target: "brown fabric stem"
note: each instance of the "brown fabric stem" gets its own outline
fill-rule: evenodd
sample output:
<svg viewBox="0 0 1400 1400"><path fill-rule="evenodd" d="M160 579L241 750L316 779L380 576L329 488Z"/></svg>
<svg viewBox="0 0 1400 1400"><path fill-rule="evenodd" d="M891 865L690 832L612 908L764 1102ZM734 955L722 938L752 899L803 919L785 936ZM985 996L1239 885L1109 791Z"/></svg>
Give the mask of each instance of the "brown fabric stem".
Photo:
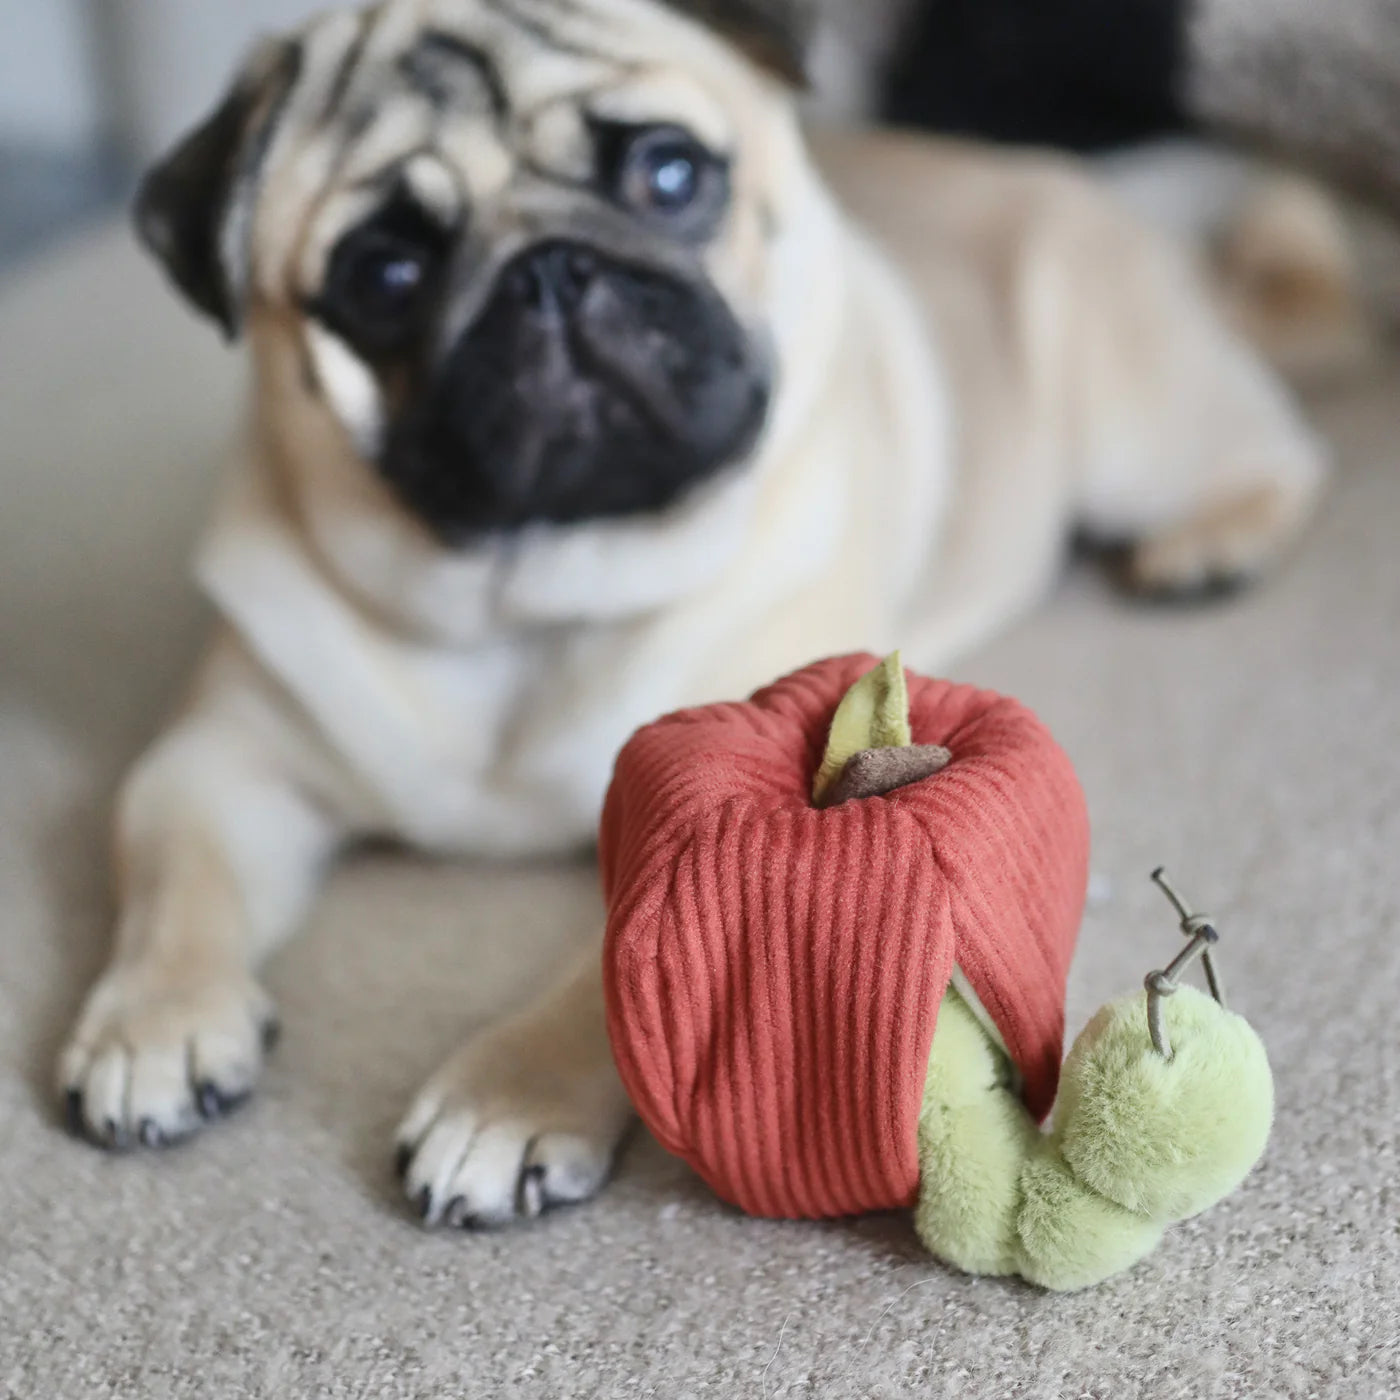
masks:
<svg viewBox="0 0 1400 1400"><path fill-rule="evenodd" d="M839 780L832 788L823 806L830 807L851 801L886 795L942 772L953 761L949 749L937 746L924 745L907 747L870 749L854 755L846 765Z"/></svg>

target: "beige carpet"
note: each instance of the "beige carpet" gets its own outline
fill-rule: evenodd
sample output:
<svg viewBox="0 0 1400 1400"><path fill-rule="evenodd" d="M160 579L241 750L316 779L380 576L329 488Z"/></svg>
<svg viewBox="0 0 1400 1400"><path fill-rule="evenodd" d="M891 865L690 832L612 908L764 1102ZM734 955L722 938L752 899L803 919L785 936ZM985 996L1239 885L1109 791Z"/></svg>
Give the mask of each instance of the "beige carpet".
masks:
<svg viewBox="0 0 1400 1400"><path fill-rule="evenodd" d="M523 997L598 912L588 870L435 869L381 856L339 877L309 932L270 969L288 1032L256 1106L202 1142L160 1160L104 1158L61 1134L50 1103L49 1061L100 956L107 918L102 857L105 797L114 775L156 724L198 628L182 564L235 396L233 362L167 302L114 231L0 291L0 1160L0 1395L32 1400L114 1397L996 1397L1375 1397L1400 1395L1400 473L1395 380L1347 391L1324 409L1344 463L1334 503L1292 568L1246 601L1207 613L1139 612L1116 601L1089 572L1073 575L1046 613L966 666L967 677L1009 689L1037 706L1077 758L1093 804L1099 898L1086 923L1071 996L1073 1025L1170 955L1178 935L1146 873L1165 859L1187 891L1224 921L1229 986L1270 1043L1279 1079L1279 1124L1269 1158L1239 1197L1174 1234L1158 1256L1108 1288L1066 1299L952 1275L923 1258L902 1218L810 1227L739 1220L646 1140L633 1143L605 1200L516 1234L429 1237L407 1218L390 1182L389 1133L408 1095L462 1031Z"/></svg>

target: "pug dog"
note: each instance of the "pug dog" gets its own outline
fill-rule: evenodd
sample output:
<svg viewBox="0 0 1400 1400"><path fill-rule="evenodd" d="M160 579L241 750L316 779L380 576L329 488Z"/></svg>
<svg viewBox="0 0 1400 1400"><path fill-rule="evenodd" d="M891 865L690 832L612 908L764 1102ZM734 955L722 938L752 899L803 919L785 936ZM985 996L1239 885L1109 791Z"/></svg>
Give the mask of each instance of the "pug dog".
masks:
<svg viewBox="0 0 1400 1400"><path fill-rule="evenodd" d="M634 727L683 704L732 697L822 653L903 645L920 666L937 669L1038 602L1075 531L1121 543L1128 581L1143 593L1192 593L1255 577L1291 545L1319 498L1326 457L1283 388L1213 311L1189 257L1126 217L1075 170L1054 160L895 137L804 135L796 93L811 11L764 0L390 0L328 15L256 51L220 109L148 178L139 201L140 233L193 304L246 344L254 370L250 432L198 565L221 620L178 719L129 777L116 816L119 913L113 954L61 1056L60 1081L74 1126L105 1148L163 1147L218 1119L253 1091L274 1019L257 965L296 929L331 859L361 838L387 837L438 855L532 856L589 845L614 756ZM428 1224L496 1226L596 1192L631 1116L608 1052L598 952L592 948L533 1006L463 1045L412 1103L397 1138L405 1192Z"/></svg>

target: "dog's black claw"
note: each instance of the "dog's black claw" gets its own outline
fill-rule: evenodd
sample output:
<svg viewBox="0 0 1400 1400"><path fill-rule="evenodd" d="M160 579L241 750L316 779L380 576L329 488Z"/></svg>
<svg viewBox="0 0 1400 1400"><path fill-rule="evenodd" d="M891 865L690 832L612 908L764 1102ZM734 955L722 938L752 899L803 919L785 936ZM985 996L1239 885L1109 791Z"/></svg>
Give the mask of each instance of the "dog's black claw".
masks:
<svg viewBox="0 0 1400 1400"><path fill-rule="evenodd" d="M401 1181L405 1179L414 1157L414 1149L412 1145L407 1143L401 1143L397 1148L394 1165L395 1175Z"/></svg>
<svg viewBox="0 0 1400 1400"><path fill-rule="evenodd" d="M166 1147L169 1141L165 1133L154 1120L147 1118L142 1120L139 1130L139 1138L142 1146L148 1149L158 1149Z"/></svg>
<svg viewBox="0 0 1400 1400"><path fill-rule="evenodd" d="M69 1088L66 1093L64 1103L65 1126L70 1133L77 1137L86 1137L87 1133L84 1114L84 1092L78 1088Z"/></svg>
<svg viewBox="0 0 1400 1400"><path fill-rule="evenodd" d="M535 1218L547 1212L550 1203L547 1197L545 1186L547 1172L545 1166L536 1164L526 1169L521 1175L518 1204L521 1215L527 1218Z"/></svg>
<svg viewBox="0 0 1400 1400"><path fill-rule="evenodd" d="M229 1093L210 1081L203 1081L195 1087L196 1106L201 1117L206 1121L213 1121L231 1114L243 1106L251 1097L251 1091Z"/></svg>
<svg viewBox="0 0 1400 1400"><path fill-rule="evenodd" d="M261 1031L261 1041L264 1053L271 1054L280 1043L282 1035L282 1026L280 1020L272 1019L263 1025Z"/></svg>
<svg viewBox="0 0 1400 1400"><path fill-rule="evenodd" d="M1252 582L1248 575L1236 573L1211 574L1197 583L1159 587L1130 586L1128 590L1136 602L1163 610L1179 610L1186 611L1231 601L1246 592Z"/></svg>
<svg viewBox="0 0 1400 1400"><path fill-rule="evenodd" d="M120 1152L127 1150L129 1144L126 1132L114 1119L109 1118L104 1121L101 1141L103 1146L111 1151Z"/></svg>
<svg viewBox="0 0 1400 1400"><path fill-rule="evenodd" d="M433 1205L433 1194L430 1186L424 1186L416 1196L414 1204L420 1219L426 1222L432 1213Z"/></svg>
<svg viewBox="0 0 1400 1400"><path fill-rule="evenodd" d="M213 1121L222 1115L225 1110L225 1099L217 1086L210 1082L203 1082L195 1087L195 1098L199 1115L206 1121Z"/></svg>
<svg viewBox="0 0 1400 1400"><path fill-rule="evenodd" d="M469 1228L470 1217L468 1213L467 1203L464 1197L458 1196L450 1202L444 1214L444 1222L450 1229L464 1229Z"/></svg>
<svg viewBox="0 0 1400 1400"><path fill-rule="evenodd" d="M1111 584L1134 603L1164 610L1189 610L1229 601L1248 590L1254 580L1248 572L1222 570L1209 573L1195 582L1176 584L1148 584L1135 577L1133 569L1134 547L1131 543L1115 542L1092 545L1089 550L1103 568Z"/></svg>

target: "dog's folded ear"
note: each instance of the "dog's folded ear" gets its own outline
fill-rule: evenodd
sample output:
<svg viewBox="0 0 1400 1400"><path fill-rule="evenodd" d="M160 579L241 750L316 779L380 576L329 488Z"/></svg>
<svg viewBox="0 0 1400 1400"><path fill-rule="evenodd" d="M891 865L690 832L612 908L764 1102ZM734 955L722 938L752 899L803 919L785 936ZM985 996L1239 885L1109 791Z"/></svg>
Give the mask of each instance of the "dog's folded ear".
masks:
<svg viewBox="0 0 1400 1400"><path fill-rule="evenodd" d="M239 334L247 296L252 263L251 216L262 170L282 114L300 73L301 49L295 42L269 41L255 49L221 106L147 175L136 198L135 221L143 242L165 267L173 280L197 308L219 322L231 339Z"/></svg>
<svg viewBox="0 0 1400 1400"><path fill-rule="evenodd" d="M758 63L797 87L807 87L809 50L817 23L817 0L664 0L669 4L719 32Z"/></svg>

